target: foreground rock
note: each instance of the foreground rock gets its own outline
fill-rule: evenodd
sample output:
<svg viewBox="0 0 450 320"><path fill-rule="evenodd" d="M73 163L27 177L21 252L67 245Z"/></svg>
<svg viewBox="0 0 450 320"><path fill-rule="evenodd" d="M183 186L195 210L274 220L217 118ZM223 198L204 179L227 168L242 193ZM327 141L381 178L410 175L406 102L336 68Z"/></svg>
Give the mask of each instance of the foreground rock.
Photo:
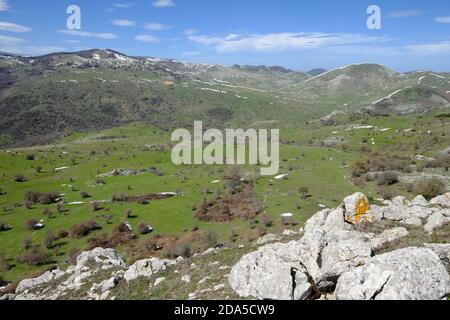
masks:
<svg viewBox="0 0 450 320"><path fill-rule="evenodd" d="M385 207L370 208L367 198L360 192L346 198L341 206L333 210L327 209L319 212L306 222L304 235L300 240L287 243L276 243L261 247L257 251L247 254L232 268L229 278L230 285L240 296L248 298L290 300L315 299L334 292L340 280L339 294L335 297L346 299L372 299L370 288L362 295L359 290L365 290L363 274L380 267L376 277L372 277L366 285L378 288L372 293L380 299L438 299L444 296L450 291L448 275L441 259L447 258L442 251L448 249L443 247L435 248L436 253L429 249L420 249L414 248L403 251L393 252L385 256L373 256L376 252L392 241L396 241L408 235L406 228L400 227L385 230L378 234L361 232L357 227L360 223L379 223L383 220L398 221L405 223L413 216L420 220L430 218L436 213L448 218L447 196L429 204L423 197L418 197L410 203L400 197L386 203ZM359 293L345 295L345 290L359 283L362 287L353 291ZM394 266L382 271L383 257ZM391 277L386 292L380 295L380 291ZM397 287L402 285L407 289L396 294ZM370 267L369 271L364 271L365 266ZM425 276L421 270L427 270ZM407 269L410 264L412 269Z"/></svg>
<svg viewBox="0 0 450 320"><path fill-rule="evenodd" d="M128 282L136 279L140 277L150 277L154 274L167 269L168 266L176 264L173 260L162 260L155 258L150 259L142 260L138 261L130 267L128 269L124 274L124 279Z"/></svg>
<svg viewBox="0 0 450 320"><path fill-rule="evenodd" d="M438 257L432 250L425 248L408 248L398 250L377 256L372 259L365 265L354 269L342 275L338 280L335 295L338 300L432 300L441 299L447 296L450 291L450 280L449 275Z"/></svg>
<svg viewBox="0 0 450 320"><path fill-rule="evenodd" d="M424 197L420 196L409 202L403 197L396 197L391 201L387 200L383 203L387 205L383 207L376 206L372 206L368 214L369 218L373 221L389 220L419 227L423 225L426 232L430 233L446 224L450 223L450 192L429 201L428 203Z"/></svg>
<svg viewBox="0 0 450 320"><path fill-rule="evenodd" d="M155 258L138 261L128 268L119 253L113 249L96 248L90 251L83 252L78 256L76 265L68 268L65 272L59 269L45 273L39 277L31 279L26 279L20 282L16 288L14 300L54 300L58 299L74 290L78 290L85 285L90 285L90 290L86 292L86 298L91 299L100 300L108 298L110 290L117 286L121 280L131 281L141 277L150 277L155 274L166 269L168 266L176 264L176 261L168 260L162 260ZM100 282L92 284L94 277L103 272L111 276Z"/></svg>

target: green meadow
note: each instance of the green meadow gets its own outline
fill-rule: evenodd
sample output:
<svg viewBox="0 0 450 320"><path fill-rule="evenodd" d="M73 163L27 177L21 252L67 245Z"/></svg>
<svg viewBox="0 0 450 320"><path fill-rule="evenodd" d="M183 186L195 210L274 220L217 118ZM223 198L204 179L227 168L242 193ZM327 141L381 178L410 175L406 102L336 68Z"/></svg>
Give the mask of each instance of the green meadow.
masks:
<svg viewBox="0 0 450 320"><path fill-rule="evenodd" d="M102 230L95 231L91 236L111 232L120 222L128 222L134 230L142 220L154 228L154 234L166 234L181 235L196 226L203 230L210 230L217 234L221 242L228 241L230 230L236 230L240 236L236 245L246 240L244 236L250 229L249 222L237 220L225 223L203 222L196 220L192 208L210 195L206 190L213 192L217 189L223 189L224 166L175 166L171 160L171 129L162 129L139 123L129 125L97 132L86 133L76 132L49 145L22 149L5 149L0 151L0 187L3 194L0 198L0 221L14 226L11 230L0 232L0 254L12 267L6 271L0 271L4 279L15 281L48 269L49 265L35 267L20 263L17 258L23 253L23 241L29 237L34 244L42 244L49 231L69 230L73 225L93 220L102 225ZM287 178L278 180L273 177L258 177L255 184L258 199L264 204L264 209L275 223L267 232L280 232L283 228L280 217L282 213L292 213L298 229L313 214L325 207L337 207L345 196L361 190L372 200L380 197L375 182L370 182L357 186L350 179L351 166L358 161L364 161L373 154L389 154L401 157L411 157L415 155L434 156L449 145L450 128L448 118L432 113L425 116L399 116L352 119L345 116L330 127L314 122L306 123L271 122L268 127L280 128L280 174L287 174ZM29 210L24 205L24 195L27 191L54 192L62 194L65 212L57 214L55 205L35 205ZM50 249L55 265L66 266L68 262L68 253L75 248L83 249L89 237L79 239L67 238L58 241L59 252ZM117 194L139 195L165 192L176 192L180 194L169 199L153 201L146 205L134 203L110 202L112 195ZM118 168L137 170L138 175L99 177ZM30 231L25 226L25 222L30 219L42 220L45 226L42 230ZM241 169L244 174L254 175L260 170L258 166L245 166ZM392 186L395 193L414 197L401 185ZM91 202L101 202L102 210L93 212ZM55 214L51 219L45 216L42 211L47 207ZM18 173L25 177L25 182L16 182L15 177ZM149 235L139 235L136 242L144 241ZM132 210L133 218L125 218L126 210ZM156 168L161 174L150 173L148 168ZM91 198L82 198L81 192L87 192ZM370 152L360 152L363 144ZM438 172L448 177L448 172ZM35 160L28 160L32 154Z"/></svg>

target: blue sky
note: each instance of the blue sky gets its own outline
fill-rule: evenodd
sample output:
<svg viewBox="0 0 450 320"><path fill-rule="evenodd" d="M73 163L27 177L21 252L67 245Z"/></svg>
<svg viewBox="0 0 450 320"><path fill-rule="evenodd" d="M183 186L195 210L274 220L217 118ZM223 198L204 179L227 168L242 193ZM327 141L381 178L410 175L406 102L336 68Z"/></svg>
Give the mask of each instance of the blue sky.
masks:
<svg viewBox="0 0 450 320"><path fill-rule="evenodd" d="M450 1L445 0L376 0L370 1L356 0L346 1L324 0L305 1L295 0L106 0L99 1L85 0L38 0L0 0L0 50L19 54L38 55L56 51L74 51L92 48L111 48L126 54L178 59L184 61L225 64L278 65L305 71L314 68L332 68L358 62L373 62L382 64L398 71L429 69L437 71L450 71ZM81 9L81 30L67 30L66 21L68 17L66 10L69 5L78 5ZM382 28L378 30L368 30L366 22L369 16L366 11L369 5L378 5L381 9Z"/></svg>

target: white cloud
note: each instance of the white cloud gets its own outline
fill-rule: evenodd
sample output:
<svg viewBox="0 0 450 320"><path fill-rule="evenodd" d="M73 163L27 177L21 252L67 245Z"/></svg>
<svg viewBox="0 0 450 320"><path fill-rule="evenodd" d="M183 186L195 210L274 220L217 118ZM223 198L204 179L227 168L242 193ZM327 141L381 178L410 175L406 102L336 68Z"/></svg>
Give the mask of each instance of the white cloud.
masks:
<svg viewBox="0 0 450 320"><path fill-rule="evenodd" d="M364 45L344 45L342 46L335 46L329 47L327 51L332 53L349 55L366 56L392 56L405 54L406 52L400 48L391 46Z"/></svg>
<svg viewBox="0 0 450 320"><path fill-rule="evenodd" d="M450 23L450 16L445 16L447 17L439 17L435 18L435 21L439 23L448 23L446 24Z"/></svg>
<svg viewBox="0 0 450 320"><path fill-rule="evenodd" d="M129 2L127 3L119 3L113 4L113 7L117 8L124 9L133 7L134 3Z"/></svg>
<svg viewBox="0 0 450 320"><path fill-rule="evenodd" d="M448 42L443 42L431 44L426 44L410 45L403 47L412 53L418 55L435 55L450 54L450 41Z"/></svg>
<svg viewBox="0 0 450 320"><path fill-rule="evenodd" d="M75 40L65 40L64 42L71 44L81 44L82 42L83 41Z"/></svg>
<svg viewBox="0 0 450 320"><path fill-rule="evenodd" d="M173 0L158 0L154 2L153 1L153 6L160 8L170 7L174 7L175 5L175 4Z"/></svg>
<svg viewBox="0 0 450 320"><path fill-rule="evenodd" d="M414 17L419 16L423 14L423 12L418 10L405 10L401 11L397 11L391 12L388 14L388 17L393 18L397 18Z"/></svg>
<svg viewBox="0 0 450 320"><path fill-rule="evenodd" d="M69 30L63 29L57 31L60 33L75 36L86 37L90 37L105 40L109 40L118 38L119 37L115 34L111 33L95 33L77 30Z"/></svg>
<svg viewBox="0 0 450 320"><path fill-rule="evenodd" d="M134 39L141 42L150 43L156 43L160 42L160 39L158 37L151 35L138 35L137 37L136 35Z"/></svg>
<svg viewBox="0 0 450 320"><path fill-rule="evenodd" d="M40 55L49 54L47 53L61 52L66 51L66 49L58 46L24 46L26 47L18 46L4 47L0 46L0 51L15 54L29 56Z"/></svg>
<svg viewBox="0 0 450 320"><path fill-rule="evenodd" d="M58 52L62 52L66 49L58 46L43 46L39 47L31 46L24 49L30 54L34 54L36 55L45 54Z"/></svg>
<svg viewBox="0 0 450 320"><path fill-rule="evenodd" d="M317 33L276 33L259 35L255 34L246 35L232 34L222 37L214 37L199 35L189 35L188 39L196 43L208 46L212 46L218 53L222 53L244 51L259 51L257 52L272 51L277 52L302 49L311 49L330 46L382 42L388 40L387 38L354 34L330 34L315 32Z"/></svg>
<svg viewBox="0 0 450 320"><path fill-rule="evenodd" d="M120 19L118 20L113 20L112 23L113 25L123 27L132 27L136 25L137 24L133 21L129 20Z"/></svg>
<svg viewBox="0 0 450 320"><path fill-rule="evenodd" d="M8 22L0 21L0 30L12 32L22 33L31 31L31 29L27 27L13 23Z"/></svg>
<svg viewBox="0 0 450 320"><path fill-rule="evenodd" d="M145 24L144 28L149 30L156 31L170 29L171 27L172 26L165 25L158 23L151 22L146 24Z"/></svg>
<svg viewBox="0 0 450 320"><path fill-rule="evenodd" d="M182 52L182 55L185 56L196 56L201 54L201 52L197 51L186 51Z"/></svg>
<svg viewBox="0 0 450 320"><path fill-rule="evenodd" d="M21 38L16 37L12 37L1 35L0 36L0 46L11 46L19 44L26 42L26 40Z"/></svg>
<svg viewBox="0 0 450 320"><path fill-rule="evenodd" d="M192 29L188 29L184 31L184 35L189 36L199 33L199 31L195 29L191 28Z"/></svg>
<svg viewBox="0 0 450 320"><path fill-rule="evenodd" d="M0 0L0 11L7 11L9 10L9 6L6 0Z"/></svg>

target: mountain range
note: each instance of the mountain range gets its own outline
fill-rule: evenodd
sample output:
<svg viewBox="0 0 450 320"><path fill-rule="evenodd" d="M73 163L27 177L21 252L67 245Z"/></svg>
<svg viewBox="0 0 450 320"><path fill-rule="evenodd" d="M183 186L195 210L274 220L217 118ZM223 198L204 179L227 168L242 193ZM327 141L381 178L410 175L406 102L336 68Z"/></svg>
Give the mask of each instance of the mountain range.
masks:
<svg viewBox="0 0 450 320"><path fill-rule="evenodd" d="M0 59L0 142L4 145L45 143L65 133L102 129L138 121L170 127L192 124L193 120L201 119L209 126L239 125L248 127L271 121L305 121L325 116L334 110L378 115L401 114L420 114L439 108L450 108L450 74L425 71L398 73L378 64L367 63L355 64L328 71L317 69L304 73L278 67L202 64L186 63L171 59L162 59L146 57L132 57L113 50L95 49L70 53L55 53L37 57L26 57L2 53Z"/></svg>

